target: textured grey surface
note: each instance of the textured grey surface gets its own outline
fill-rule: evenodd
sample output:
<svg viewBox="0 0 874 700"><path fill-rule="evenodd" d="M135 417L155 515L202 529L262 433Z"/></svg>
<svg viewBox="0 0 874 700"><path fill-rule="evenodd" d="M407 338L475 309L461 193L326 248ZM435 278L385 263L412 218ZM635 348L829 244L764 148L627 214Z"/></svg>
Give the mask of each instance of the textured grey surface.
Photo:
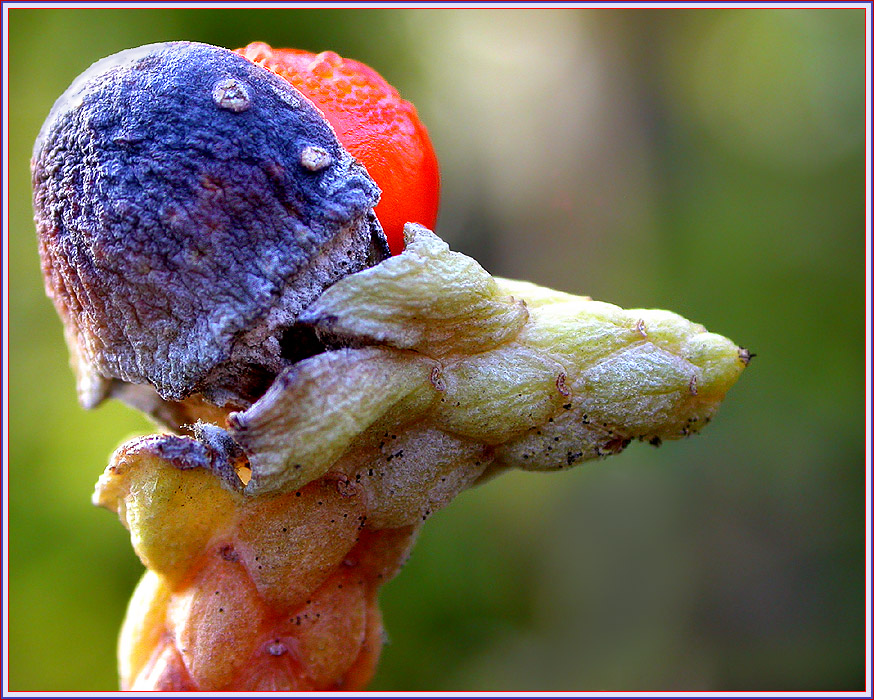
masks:
<svg viewBox="0 0 874 700"><path fill-rule="evenodd" d="M282 344L282 335L303 308L339 277L372 264L388 255L384 237L372 211L380 192L363 168L344 150L320 112L287 82L226 49L188 42L171 42L126 50L95 63L56 102L36 141L33 160L34 202L44 274L49 292L66 325L79 378L80 401L93 406L114 388L110 378L136 384L151 384L164 400L177 401L198 392L214 403L244 405L259 394L297 349Z"/></svg>

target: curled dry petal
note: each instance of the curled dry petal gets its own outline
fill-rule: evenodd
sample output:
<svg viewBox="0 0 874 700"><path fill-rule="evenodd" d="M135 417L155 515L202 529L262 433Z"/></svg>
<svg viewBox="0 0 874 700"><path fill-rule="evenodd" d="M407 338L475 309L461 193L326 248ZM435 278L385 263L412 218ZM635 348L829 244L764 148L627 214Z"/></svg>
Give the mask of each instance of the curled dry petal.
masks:
<svg viewBox="0 0 874 700"><path fill-rule="evenodd" d="M423 409L431 404L437 393L429 379L437 364L419 354L374 347L326 352L303 361L281 374L262 399L245 412L232 414L229 421L231 435L248 453L253 476L246 489L251 492L262 492L286 485L296 487L324 474L374 420L401 403L407 413L411 404L419 403Z"/></svg>
<svg viewBox="0 0 874 700"><path fill-rule="evenodd" d="M404 254L387 260L371 271L347 277L327 291L301 315L300 322L312 324L322 335L356 339L362 342L387 344L400 349L412 349L435 358L461 353L472 353L496 346L516 335L528 319L527 309L522 301L507 294L491 276L472 258L450 251L447 244L425 228L416 224L407 224Z"/></svg>

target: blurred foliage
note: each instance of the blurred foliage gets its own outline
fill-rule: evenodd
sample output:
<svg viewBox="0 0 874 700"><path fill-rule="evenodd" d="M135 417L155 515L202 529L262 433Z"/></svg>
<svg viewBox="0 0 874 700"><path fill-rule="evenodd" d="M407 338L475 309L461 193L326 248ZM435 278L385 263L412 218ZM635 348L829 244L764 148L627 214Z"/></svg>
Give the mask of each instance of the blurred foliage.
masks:
<svg viewBox="0 0 874 700"><path fill-rule="evenodd" d="M115 689L114 644L126 601L141 570L115 517L89 506L90 491L111 450L132 433L153 430L146 420L118 404L87 413L77 406L59 322L43 294L30 209L28 161L31 145L54 100L89 63L126 47L185 38L236 48L253 40L320 51L329 48L372 65L418 106L442 161L444 194L438 233L492 271L629 306L667 307L732 338L759 354L704 435L655 450L639 444L603 463L560 474L512 474L465 494L425 527L410 563L382 595L389 636L374 690L863 690L864 684L865 10L507 10L9 9L9 690L92 691Z"/></svg>

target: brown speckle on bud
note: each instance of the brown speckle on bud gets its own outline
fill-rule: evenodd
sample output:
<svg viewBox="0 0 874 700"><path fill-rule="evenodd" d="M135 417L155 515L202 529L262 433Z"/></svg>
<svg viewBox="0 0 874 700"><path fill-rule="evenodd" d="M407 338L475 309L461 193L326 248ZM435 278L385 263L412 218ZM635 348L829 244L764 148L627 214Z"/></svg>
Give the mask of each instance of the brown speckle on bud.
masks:
<svg viewBox="0 0 874 700"><path fill-rule="evenodd" d="M566 383L567 379L566 373L562 372L557 375L556 381L556 387L560 394L565 397L569 397L572 393Z"/></svg>

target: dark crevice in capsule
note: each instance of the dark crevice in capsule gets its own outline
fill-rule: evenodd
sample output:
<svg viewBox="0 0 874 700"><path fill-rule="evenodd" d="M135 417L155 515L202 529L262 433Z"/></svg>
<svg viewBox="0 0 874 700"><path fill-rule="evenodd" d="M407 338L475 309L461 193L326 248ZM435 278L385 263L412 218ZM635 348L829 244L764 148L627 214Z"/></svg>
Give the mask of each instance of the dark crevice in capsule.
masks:
<svg viewBox="0 0 874 700"><path fill-rule="evenodd" d="M314 327L297 324L283 330L280 339L280 347L281 357L291 363L295 363L318 354L326 350L326 346L319 338Z"/></svg>

